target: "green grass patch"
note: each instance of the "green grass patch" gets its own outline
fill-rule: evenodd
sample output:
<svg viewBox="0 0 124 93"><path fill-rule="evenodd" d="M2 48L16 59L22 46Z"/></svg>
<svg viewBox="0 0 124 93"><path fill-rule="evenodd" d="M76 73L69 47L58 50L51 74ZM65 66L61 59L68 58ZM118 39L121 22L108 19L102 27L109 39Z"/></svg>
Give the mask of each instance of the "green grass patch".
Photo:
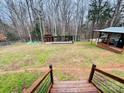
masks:
<svg viewBox="0 0 124 93"><path fill-rule="evenodd" d="M50 50L46 50L44 51L37 51L35 52L36 54L35 53L36 57L35 59L39 62L37 63L44 64L45 64L52 53L53 52L55 51Z"/></svg>
<svg viewBox="0 0 124 93"><path fill-rule="evenodd" d="M53 64L53 70L55 66L55 68L59 68L59 70L57 69L55 69L54 73L56 78L59 80L78 80L79 77L81 73L79 71L82 70L82 79L88 75L87 71L91 69L92 64L94 63L98 66L97 67L101 69L105 67L106 68L111 68L112 70L112 66L124 66L124 53L122 54L118 54L96 47L95 43L91 44L90 42L77 42L73 44L49 44L49 45L37 43L37 42L32 44L32 42L30 43L31 42L27 43L22 43L8 46L4 47L0 47L0 71L12 70L16 70L28 68L41 67L48 67L49 64ZM30 85L38 76L38 75L33 73L29 73L25 72L27 73L9 74L1 76L0 77L0 93L10 93L14 91L21 93L22 83L23 85L24 80L26 81L27 85ZM112 73L123 78L124 77L124 73L123 72L113 71ZM66 71L64 70L64 73L63 70L64 68L69 68L70 70L72 69L72 72ZM80 69L79 70L78 73L77 74L76 69ZM73 68L74 69L76 70L73 71Z"/></svg>
<svg viewBox="0 0 124 93"><path fill-rule="evenodd" d="M117 76L121 78L124 78L124 71L114 70L113 69L112 74Z"/></svg>
<svg viewBox="0 0 124 93"><path fill-rule="evenodd" d="M10 64L10 63L22 60L25 56L24 53L7 53L3 55L1 53L0 58L1 58L0 61L0 65L5 64Z"/></svg>
<svg viewBox="0 0 124 93"><path fill-rule="evenodd" d="M33 82L33 81L37 79L39 75L40 77L41 73L35 73L37 72L33 73L29 72L26 72L22 73L11 74L1 75L0 78L0 93L22 93L22 88L25 81L26 86L29 87Z"/></svg>

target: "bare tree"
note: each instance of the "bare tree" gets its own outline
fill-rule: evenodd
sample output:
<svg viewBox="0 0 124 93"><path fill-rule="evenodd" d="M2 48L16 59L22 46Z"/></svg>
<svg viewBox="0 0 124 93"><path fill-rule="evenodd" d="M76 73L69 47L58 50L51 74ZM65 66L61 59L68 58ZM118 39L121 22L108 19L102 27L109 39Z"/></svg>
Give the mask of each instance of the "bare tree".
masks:
<svg viewBox="0 0 124 93"><path fill-rule="evenodd" d="M63 36L69 35L74 36L74 40L76 41L78 36L83 34L86 34L84 35L86 38L87 29L88 31L91 27L91 22L93 25L92 24L93 29L95 27L99 28L104 27L108 27L108 24L111 24L111 26L115 26L119 24L120 24L120 17L123 9L124 9L121 4L123 0L113 0L118 2L116 3L115 1L115 5L111 2L107 0L89 0L91 1L83 0L3 0L5 1L2 0L0 4L3 4L4 8L0 8L1 11L0 12L1 20L4 21L10 25L8 26L10 26L16 30L18 34L17 34L20 38L20 40L27 40L32 41L35 39L33 38L34 34L37 38L36 40L41 40L43 43L43 38L45 34L49 34L48 33L53 35L56 36L56 35ZM88 12L89 11L92 9L90 3L88 6L88 2L92 2L96 3L96 7L98 10L98 11L94 10L93 12L95 11L95 19L89 22L87 18ZM113 6L115 6L115 11L110 13L112 5ZM108 18L109 15L112 15L112 18ZM4 18L3 15L6 15ZM38 25L38 27L35 26ZM93 17L92 15L91 18ZM88 8L89 6L89 10Z"/></svg>
<svg viewBox="0 0 124 93"><path fill-rule="evenodd" d="M120 8L123 0L117 0L117 4L115 5L115 9L113 15L110 25L111 26L113 26L115 21L116 21L121 12L121 9Z"/></svg>

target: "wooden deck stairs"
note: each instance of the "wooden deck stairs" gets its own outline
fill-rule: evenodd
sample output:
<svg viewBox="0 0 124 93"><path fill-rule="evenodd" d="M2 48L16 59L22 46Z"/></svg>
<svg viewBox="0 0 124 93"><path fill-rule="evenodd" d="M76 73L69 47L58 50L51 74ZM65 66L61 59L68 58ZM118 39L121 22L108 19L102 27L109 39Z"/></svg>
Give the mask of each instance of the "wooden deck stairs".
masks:
<svg viewBox="0 0 124 93"><path fill-rule="evenodd" d="M91 84L86 80L82 80L84 81L56 81L58 82L54 81L56 82L54 83L52 88L51 89L50 93L98 93L98 90Z"/></svg>
<svg viewBox="0 0 124 93"><path fill-rule="evenodd" d="M113 75L105 72L101 70L96 68L96 65L93 64L92 67L89 77L89 79L88 80L76 81L54 81L53 76L52 64L51 66L50 64L50 69L45 75L45 76L38 79L28 88L23 87L23 93L124 93L124 79Z"/></svg>

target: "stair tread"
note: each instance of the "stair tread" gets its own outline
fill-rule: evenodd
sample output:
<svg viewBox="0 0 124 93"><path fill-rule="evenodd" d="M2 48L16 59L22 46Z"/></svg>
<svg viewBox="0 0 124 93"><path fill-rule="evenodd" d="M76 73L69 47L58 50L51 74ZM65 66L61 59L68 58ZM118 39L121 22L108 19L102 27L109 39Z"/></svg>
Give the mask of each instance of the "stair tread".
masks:
<svg viewBox="0 0 124 93"><path fill-rule="evenodd" d="M55 82L53 85L52 90L51 88L51 93L98 93L98 90L91 84L87 82L89 81L85 80L82 80L84 81L65 81Z"/></svg>
<svg viewBox="0 0 124 93"><path fill-rule="evenodd" d="M88 88L88 90L85 88L68 88L70 89L66 88L58 88L60 89L56 88L51 89L54 91L64 90L62 91L67 91L78 90L82 90L86 91L97 90L94 88Z"/></svg>
<svg viewBox="0 0 124 93"><path fill-rule="evenodd" d="M66 84L70 83L68 84L73 83L74 84L75 83L79 83L77 84L81 83L85 84L83 83L88 83L88 81L87 80L83 80L81 81L56 81L55 84L59 83L60 84Z"/></svg>
<svg viewBox="0 0 124 93"><path fill-rule="evenodd" d="M63 90L51 90L51 93L89 93L87 92L92 93L93 92L94 93L98 93L98 91L94 89L90 89L92 90L88 89L87 90L85 89L86 90L81 89L83 90L79 89L81 90L77 89L65 90L61 89Z"/></svg>
<svg viewBox="0 0 124 93"><path fill-rule="evenodd" d="M93 85L91 84L75 84L77 85L73 84L68 85L62 84L56 84L52 87L54 88L57 87L58 88L62 88L67 87L65 88L78 87L82 87L80 88L85 87L85 88L88 87L93 87Z"/></svg>

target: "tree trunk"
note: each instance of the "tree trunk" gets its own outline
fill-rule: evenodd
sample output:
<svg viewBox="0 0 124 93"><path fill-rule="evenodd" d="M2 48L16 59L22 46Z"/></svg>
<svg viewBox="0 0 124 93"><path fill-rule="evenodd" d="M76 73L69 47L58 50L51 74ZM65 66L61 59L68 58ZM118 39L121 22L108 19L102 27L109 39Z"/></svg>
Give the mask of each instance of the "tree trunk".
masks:
<svg viewBox="0 0 124 93"><path fill-rule="evenodd" d="M116 7L114 12L113 17L111 21L110 26L113 26L115 21L118 16L120 11L120 7L123 0L118 0Z"/></svg>

